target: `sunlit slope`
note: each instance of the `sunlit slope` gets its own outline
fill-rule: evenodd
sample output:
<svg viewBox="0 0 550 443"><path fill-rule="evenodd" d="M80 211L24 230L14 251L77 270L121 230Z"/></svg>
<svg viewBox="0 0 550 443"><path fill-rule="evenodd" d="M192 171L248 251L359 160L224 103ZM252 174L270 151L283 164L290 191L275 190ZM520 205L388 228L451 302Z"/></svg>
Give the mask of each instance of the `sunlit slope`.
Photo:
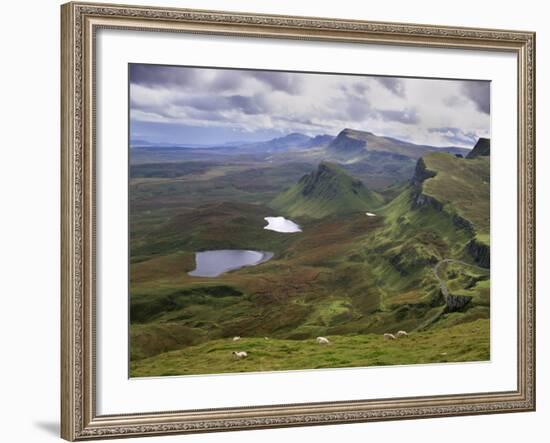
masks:
<svg viewBox="0 0 550 443"><path fill-rule="evenodd" d="M305 165L296 165L291 175L277 174L276 187L264 169L218 176L219 170L209 171L208 179L199 173L191 187L184 177L170 178L160 184L165 199L182 198L158 209L154 204L157 189L136 184L142 190L136 210L141 211L132 241L130 328L132 375L164 375L418 363L487 359L489 353L490 276L489 270L489 151L480 148L474 158L461 158L445 153L426 153L402 185L385 191L386 205L381 196L362 184L351 171L327 162L303 177ZM240 248L273 251L275 257L261 265L239 269L211 279L190 276L196 250ZM266 216L285 215L301 225L302 233L286 234L264 230ZM467 306L450 309L440 288L443 280L450 294L470 298ZM411 341L383 342L383 332L409 331ZM315 336L328 336L334 344L326 348L316 345ZM231 357L231 350L251 351L248 359L236 360ZM188 205L191 195L201 195L200 204ZM244 338L233 345L231 338L237 335ZM186 183L186 193L179 190Z"/></svg>
<svg viewBox="0 0 550 443"><path fill-rule="evenodd" d="M490 160L488 156L477 156L473 158L460 158L444 153L432 153L423 157L425 169L434 176L422 183L422 194L431 197L441 204L451 215L455 215L464 219L478 235L485 236L489 234L490 224Z"/></svg>
<svg viewBox="0 0 550 443"><path fill-rule="evenodd" d="M359 180L352 177L343 169L334 163L322 162L315 171L302 177L297 184L293 185L286 191L275 198L271 204L272 207L292 217L297 217L301 216L313 218L321 218L335 214L343 214L373 210L379 207L384 199L378 194L370 190Z"/></svg>
<svg viewBox="0 0 550 443"><path fill-rule="evenodd" d="M260 337L243 337L239 342L233 342L229 339L217 340L135 361L131 365L131 376L136 377L244 372L373 366L404 364L474 361L484 361L489 359L489 320L479 320L470 323L416 333L406 338L392 341L384 340L382 336L374 334L339 336L329 336L330 344L323 346L316 343L314 339L304 340L288 340ZM232 356L233 351L247 351L248 357L244 359L237 359Z"/></svg>

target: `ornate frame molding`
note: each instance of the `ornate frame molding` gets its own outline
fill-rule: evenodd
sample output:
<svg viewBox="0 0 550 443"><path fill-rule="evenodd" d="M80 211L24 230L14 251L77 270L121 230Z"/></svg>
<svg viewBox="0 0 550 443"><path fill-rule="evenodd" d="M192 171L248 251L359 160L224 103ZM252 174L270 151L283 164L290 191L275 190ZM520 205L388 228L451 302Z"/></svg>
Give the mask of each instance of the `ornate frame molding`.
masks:
<svg viewBox="0 0 550 443"><path fill-rule="evenodd" d="M68 3L61 7L62 27L62 100L61 128L62 150L62 342L61 379L62 437L70 441L102 438L281 427L525 411L535 410L535 34L530 32L480 29L267 15L82 3ZM95 409L94 327L95 323L95 225L94 116L95 112L94 81L94 36L97 28L109 28L161 32L180 32L243 36L471 49L514 52L518 58L518 365L518 387L516 391L444 396L218 409L109 416L96 416Z"/></svg>

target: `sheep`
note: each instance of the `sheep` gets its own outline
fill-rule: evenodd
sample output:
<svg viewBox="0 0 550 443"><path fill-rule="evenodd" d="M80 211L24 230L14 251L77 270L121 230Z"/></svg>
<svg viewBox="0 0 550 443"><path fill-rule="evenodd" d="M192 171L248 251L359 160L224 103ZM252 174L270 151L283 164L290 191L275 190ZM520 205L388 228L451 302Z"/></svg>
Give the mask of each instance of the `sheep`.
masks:
<svg viewBox="0 0 550 443"><path fill-rule="evenodd" d="M319 345L329 345L330 343L330 342L327 338L323 337L317 337L316 340Z"/></svg>
<svg viewBox="0 0 550 443"><path fill-rule="evenodd" d="M383 336L385 340L395 340L396 338L396 336L390 333L384 333L384 335Z"/></svg>
<svg viewBox="0 0 550 443"><path fill-rule="evenodd" d="M235 358L240 359L247 358L248 355L247 352L243 351L233 351L232 354Z"/></svg>
<svg viewBox="0 0 550 443"><path fill-rule="evenodd" d="M233 337L232 341L235 342L239 341L241 338L240 336L236 336L234 337Z"/></svg>
<svg viewBox="0 0 550 443"><path fill-rule="evenodd" d="M405 331L401 330L399 331L395 334L396 338L404 337L408 337L409 334Z"/></svg>

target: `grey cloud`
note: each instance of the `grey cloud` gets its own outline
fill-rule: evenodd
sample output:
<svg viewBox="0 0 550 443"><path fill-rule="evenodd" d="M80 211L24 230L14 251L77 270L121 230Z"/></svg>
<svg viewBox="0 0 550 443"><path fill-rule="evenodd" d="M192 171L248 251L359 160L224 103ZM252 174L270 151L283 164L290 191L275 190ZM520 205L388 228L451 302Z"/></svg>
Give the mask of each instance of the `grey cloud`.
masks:
<svg viewBox="0 0 550 443"><path fill-rule="evenodd" d="M243 83L244 77L241 71L231 70L220 70L216 71L216 75L213 79L208 86L210 91L225 91L237 88Z"/></svg>
<svg viewBox="0 0 550 443"><path fill-rule="evenodd" d="M271 87L272 90L285 92L292 95L299 93L301 89L302 75L282 72L258 71L249 71L249 75L254 78Z"/></svg>
<svg viewBox="0 0 550 443"><path fill-rule="evenodd" d="M391 77L376 77L375 79L383 86L394 94L399 97L405 97L405 87L403 82L399 79Z"/></svg>
<svg viewBox="0 0 550 443"><path fill-rule="evenodd" d="M488 114L490 113L490 82L486 81L467 81L462 83L461 88L461 92L469 99L475 103L477 109L481 112Z"/></svg>
<svg viewBox="0 0 550 443"><path fill-rule="evenodd" d="M402 123L405 124L418 124L420 121L417 111L414 109L406 109L402 111L390 110L380 110L376 112L382 120Z"/></svg>
<svg viewBox="0 0 550 443"><path fill-rule="evenodd" d="M267 111L267 103L263 96L259 95L252 96L238 95L222 96L224 95L201 95L199 96L183 97L174 101L175 105L188 107L204 111L222 111L236 109L240 110L246 114L259 114Z"/></svg>
<svg viewBox="0 0 550 443"><path fill-rule="evenodd" d="M434 81L432 100L425 101L426 94L432 94L432 85L428 89L421 81L387 77L368 77L344 76L340 78L324 75L260 71L177 67L135 64L130 66L130 83L145 86L130 89L131 109L140 121L160 121L175 124L245 128L251 132L273 127L281 131L337 132L343 127L370 123L382 134L394 134L397 130L402 138L408 135L413 139L427 143L432 139L440 143L448 143L470 146L477 136L470 131L485 133L489 118L473 111L473 102L483 112L489 112L489 84L485 82L453 81L439 83ZM388 90L396 97L388 97Z"/></svg>
<svg viewBox="0 0 550 443"><path fill-rule="evenodd" d="M443 103L447 106L452 107L458 106L464 104L465 100L464 98L456 95L452 95L443 99Z"/></svg>
<svg viewBox="0 0 550 443"><path fill-rule="evenodd" d="M362 121L370 115L372 111L371 107L368 101L364 100L356 99L349 99L344 105L347 112L347 119L354 121Z"/></svg>
<svg viewBox="0 0 550 443"><path fill-rule="evenodd" d="M362 95L370 89L368 85L365 83L361 82L357 82L352 85L352 87L353 89L356 94Z"/></svg>
<svg viewBox="0 0 550 443"><path fill-rule="evenodd" d="M169 87L174 86L185 87L192 86L197 79L198 73L196 69L182 69L178 67L151 65L131 64L129 75L131 84L137 84L150 87Z"/></svg>
<svg viewBox="0 0 550 443"><path fill-rule="evenodd" d="M243 83L245 77L239 71L227 70L210 70L210 73L214 73L214 77L205 77L204 68L179 67L152 65L132 64L130 67L130 83L149 87L172 88L176 87L186 89L207 85L210 92L226 91L237 88Z"/></svg>
<svg viewBox="0 0 550 443"><path fill-rule="evenodd" d="M268 112L268 102L260 95L250 97L241 95L224 96L216 95L203 95L199 96L180 97L174 100L168 105L140 105L132 102L132 108L138 110L149 113L156 114L161 117L174 118L182 114L198 116L202 118L208 117L213 119L217 119L221 118L221 113L228 110L237 110L247 115L251 115L262 114Z"/></svg>
<svg viewBox="0 0 550 443"><path fill-rule="evenodd" d="M207 87L210 92L219 92L239 88L247 78L254 78L266 85L273 91L281 91L290 94L297 94L301 91L302 75L282 72L260 71L222 70L208 70L212 76L206 77L204 72L206 68L199 68L135 64L130 64L130 83L151 87L160 87L164 88L177 87L184 88L202 86Z"/></svg>
<svg viewBox="0 0 550 443"><path fill-rule="evenodd" d="M455 144L468 145L474 145L478 138L477 134L473 132L466 132L459 128L453 127L441 127L437 128L428 128L428 132L431 133L440 135L447 139L451 143Z"/></svg>
<svg viewBox="0 0 550 443"><path fill-rule="evenodd" d="M230 107L239 109L246 114L250 115L257 114L265 113L268 107L265 99L260 95L252 97L237 95L233 96L227 97L227 102Z"/></svg>
<svg viewBox="0 0 550 443"><path fill-rule="evenodd" d="M277 118L278 121L285 122L292 124L297 124L301 125L305 127L311 127L322 128L326 126L315 122L311 119L300 118L296 117L289 117L281 116Z"/></svg>
<svg viewBox="0 0 550 443"><path fill-rule="evenodd" d="M371 89L370 88L369 85L364 82L358 81L351 84L343 83L338 86L341 91L345 94L351 96L355 96L359 95L362 96Z"/></svg>

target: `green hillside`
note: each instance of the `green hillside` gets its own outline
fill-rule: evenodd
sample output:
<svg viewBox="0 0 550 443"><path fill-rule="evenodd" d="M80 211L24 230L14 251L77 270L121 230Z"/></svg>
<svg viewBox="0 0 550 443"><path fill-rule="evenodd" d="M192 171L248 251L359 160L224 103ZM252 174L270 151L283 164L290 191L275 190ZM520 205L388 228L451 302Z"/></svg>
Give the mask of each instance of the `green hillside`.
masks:
<svg viewBox="0 0 550 443"><path fill-rule="evenodd" d="M452 215L460 217L463 221L465 228L469 225L476 234L482 238L486 238L487 242L490 226L490 157L482 155L464 159L443 153L430 153L422 158L426 169L434 175L422 184L422 194L429 196L442 204L445 209Z"/></svg>
<svg viewBox="0 0 550 443"><path fill-rule="evenodd" d="M490 262L489 241L489 157L469 159L460 158L444 153L429 153L418 161L415 175L409 186L376 213L385 220L383 225L360 242L361 248L360 256L368 270L368 274L375 277L379 301L377 313L369 319L369 328L376 329L377 325L400 324L407 328L421 329L438 325L445 321L448 325L489 317L489 266ZM444 281L450 294L468 305L458 310L444 298L438 277Z"/></svg>
<svg viewBox="0 0 550 443"><path fill-rule="evenodd" d="M312 158L302 156L292 162L294 152L266 161L247 156L247 162L221 163L211 152L186 154L197 162L151 163L135 168L131 181L130 302L130 323L131 376L148 376L465 361L489 359L490 278L489 225L489 151L466 159L442 152L426 153L419 160L407 157L409 173L400 167L401 155L371 151L369 161L340 165L317 160L312 149ZM273 258L259 265L243 267L214 278L191 276L198 250L243 249L273 252ZM299 223L302 231L290 234L266 230L265 216L285 215ZM391 172L401 177L379 194L363 184L363 176L388 177ZM407 330L410 337L394 341L383 340L383 333ZM328 336L333 344L321 347L314 342L317 336ZM249 352L247 359L237 360L230 355L235 349ZM395 172L388 171L388 154L395 157ZM243 338L234 344L234 335Z"/></svg>
<svg viewBox="0 0 550 443"><path fill-rule="evenodd" d="M365 187L361 181L353 178L344 170L335 164L327 162L322 162L315 171L302 177L299 182L275 198L271 204L273 208L281 211L285 214L294 217L324 218L328 215L370 211L380 207L383 201L381 196Z"/></svg>
<svg viewBox="0 0 550 443"><path fill-rule="evenodd" d="M287 340L259 337L245 337L235 344L229 339L211 341L203 344L160 354L153 357L135 361L131 366L131 376L136 377L223 373L230 372L242 372L373 366L413 364L420 360L426 363L473 361L483 361L491 358L488 351L489 337L489 320L479 320L470 323L452 326L443 330L424 331L406 338L393 341L384 340L382 336L375 334L339 336L329 336L331 344L327 346L319 346L314 339L304 340ZM247 349L248 358L240 360L233 358L231 352Z"/></svg>

